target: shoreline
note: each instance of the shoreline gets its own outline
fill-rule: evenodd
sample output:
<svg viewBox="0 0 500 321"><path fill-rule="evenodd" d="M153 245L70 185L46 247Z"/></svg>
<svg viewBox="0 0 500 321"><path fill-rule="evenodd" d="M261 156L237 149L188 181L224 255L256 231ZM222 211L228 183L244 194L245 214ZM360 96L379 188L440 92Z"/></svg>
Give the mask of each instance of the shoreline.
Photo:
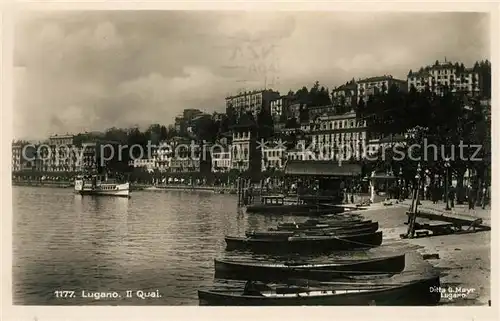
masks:
<svg viewBox="0 0 500 321"><path fill-rule="evenodd" d="M370 210L353 211L362 215L366 218L378 221L384 234L384 241L395 241L405 243L423 257L421 259L429 263L441 273L441 286L444 290L459 288L470 290L466 296L453 297L448 292L443 295L440 305L459 306L488 306L491 295L491 231L479 231L474 233L442 235L409 239L400 239L399 234L406 232L407 226L403 224L407 220L406 213L406 206L396 206L385 207L379 206ZM434 256L434 258L424 259L423 254ZM400 218L400 224L394 224L394 218Z"/></svg>
<svg viewBox="0 0 500 321"><path fill-rule="evenodd" d="M231 192L236 193L236 188L223 187L209 186L184 186L174 185L156 186L148 184L135 184L131 183L131 191L145 191L149 192L170 191L203 191L217 193L223 192L224 193L231 194ZM34 187L51 188L72 188L74 185L70 182L37 181L12 181L12 186Z"/></svg>

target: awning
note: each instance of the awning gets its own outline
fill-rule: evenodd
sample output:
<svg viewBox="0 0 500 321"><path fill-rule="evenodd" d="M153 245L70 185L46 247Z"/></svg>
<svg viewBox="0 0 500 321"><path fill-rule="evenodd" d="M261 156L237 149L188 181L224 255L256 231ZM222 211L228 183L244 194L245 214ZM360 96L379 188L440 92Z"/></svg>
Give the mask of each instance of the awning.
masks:
<svg viewBox="0 0 500 321"><path fill-rule="evenodd" d="M357 176L361 175L362 170L361 165L357 164L345 163L340 163L337 161L313 161L288 161L285 168L285 175L292 176L330 176L336 177L340 176L344 177L353 176Z"/></svg>

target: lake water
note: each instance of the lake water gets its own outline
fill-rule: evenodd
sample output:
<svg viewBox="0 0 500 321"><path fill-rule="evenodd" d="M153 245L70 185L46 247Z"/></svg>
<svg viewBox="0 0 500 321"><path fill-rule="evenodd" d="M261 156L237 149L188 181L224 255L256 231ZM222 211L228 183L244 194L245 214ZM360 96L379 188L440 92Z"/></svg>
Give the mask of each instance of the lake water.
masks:
<svg viewBox="0 0 500 321"><path fill-rule="evenodd" d="M274 226L280 221L294 221L292 217L238 214L236 195L176 191L150 192L144 191L134 192L131 199L75 195L71 189L23 187L13 187L13 304L38 305L76 305L87 304L126 305L198 305L197 289L214 285L214 274L213 259L217 257L250 256L244 253L225 253L224 234L243 235L246 230L258 230ZM82 290L87 293L115 291L122 297L101 299L82 297ZM162 297L142 299L134 295L139 291L159 293ZM56 291L75 291L75 297L57 297ZM127 298L125 291L133 291L133 298ZM294 218L302 222L306 218Z"/></svg>

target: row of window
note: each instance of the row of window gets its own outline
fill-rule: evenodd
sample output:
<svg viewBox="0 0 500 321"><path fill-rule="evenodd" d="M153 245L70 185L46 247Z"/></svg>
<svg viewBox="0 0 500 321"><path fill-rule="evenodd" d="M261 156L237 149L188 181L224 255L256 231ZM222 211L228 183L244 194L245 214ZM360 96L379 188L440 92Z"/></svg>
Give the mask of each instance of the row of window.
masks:
<svg viewBox="0 0 500 321"><path fill-rule="evenodd" d="M283 155L284 151L282 150L266 150L268 151L263 151L263 153L267 154L267 157L281 157Z"/></svg>
<svg viewBox="0 0 500 321"><path fill-rule="evenodd" d="M356 128L365 127L366 125L366 121L347 120L343 120L341 121L337 121L323 122L315 126L317 130L324 130L341 129Z"/></svg>
<svg viewBox="0 0 500 321"><path fill-rule="evenodd" d="M263 161L263 165L267 167L281 168L282 167L282 163L281 160L269 160L266 162Z"/></svg>

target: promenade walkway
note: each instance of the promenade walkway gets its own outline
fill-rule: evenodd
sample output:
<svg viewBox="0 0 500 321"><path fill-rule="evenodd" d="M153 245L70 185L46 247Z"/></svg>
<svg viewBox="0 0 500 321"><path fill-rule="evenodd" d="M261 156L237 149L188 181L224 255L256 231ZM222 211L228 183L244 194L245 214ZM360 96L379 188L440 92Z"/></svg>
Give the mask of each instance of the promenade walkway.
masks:
<svg viewBox="0 0 500 321"><path fill-rule="evenodd" d="M475 209L469 209L467 204L456 205L450 210L445 210L446 204L443 202L438 202L437 204L433 204L432 201L422 200L420 205L418 207L419 210L423 212L430 212L428 213L443 215L467 219L475 219L480 218L483 220L483 224L491 226L491 208L489 204L484 210L480 206L476 206ZM411 200L405 200L397 205L404 206L410 208ZM392 200L393 204L395 204L395 200Z"/></svg>

